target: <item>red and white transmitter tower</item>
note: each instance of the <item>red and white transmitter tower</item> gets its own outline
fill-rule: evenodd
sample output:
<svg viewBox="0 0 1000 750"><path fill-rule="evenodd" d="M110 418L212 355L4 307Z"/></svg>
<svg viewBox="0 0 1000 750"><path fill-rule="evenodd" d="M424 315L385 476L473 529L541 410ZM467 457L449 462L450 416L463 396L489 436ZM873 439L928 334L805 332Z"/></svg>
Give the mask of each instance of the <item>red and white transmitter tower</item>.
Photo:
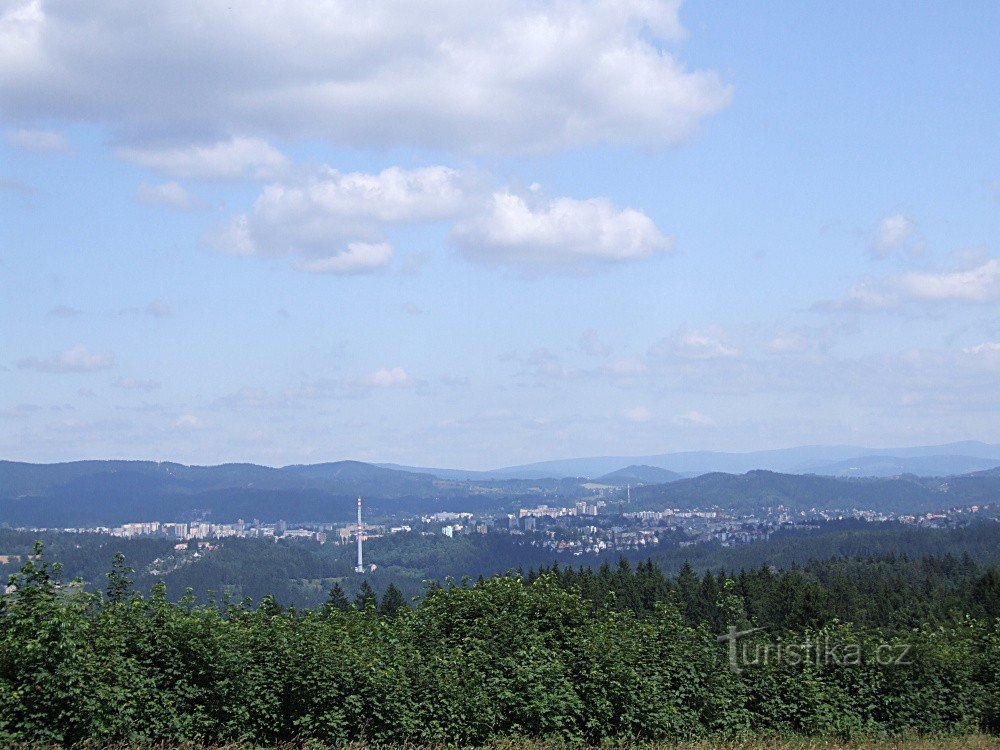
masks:
<svg viewBox="0 0 1000 750"><path fill-rule="evenodd" d="M364 529L362 521L362 498L359 496L357 500L357 527L356 531L357 545L357 563L355 568L355 572L360 573L364 573L363 556L363 543Z"/></svg>

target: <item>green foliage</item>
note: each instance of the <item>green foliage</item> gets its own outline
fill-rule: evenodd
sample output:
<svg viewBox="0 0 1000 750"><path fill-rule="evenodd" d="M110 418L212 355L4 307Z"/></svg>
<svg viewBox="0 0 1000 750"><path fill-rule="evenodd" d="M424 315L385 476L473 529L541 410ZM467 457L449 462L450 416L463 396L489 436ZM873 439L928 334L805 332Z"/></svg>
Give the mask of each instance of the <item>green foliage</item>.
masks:
<svg viewBox="0 0 1000 750"><path fill-rule="evenodd" d="M339 582L335 582L333 586L330 590L326 605L328 609L343 611L349 609L350 604L344 591Z"/></svg>
<svg viewBox="0 0 1000 750"><path fill-rule="evenodd" d="M1000 623L972 612L933 624L880 626L836 620L829 591L855 592L858 611L869 612L863 601L880 577L892 581L899 562L868 561L871 584L857 589L843 582L862 578L863 563L836 561L781 573L765 570L736 575L687 571L674 580L649 563L578 570L561 568L429 587L416 607L408 606L397 588L386 589L380 603L366 580L356 607L336 585L327 605L314 610L287 609L268 596L259 604L198 604L190 597L171 603L161 582L146 596L130 591L127 561L115 557L104 597L59 582L58 566L48 563L38 546L0 597L0 740L11 745L246 743L268 745L280 743L474 745L536 739L560 743L605 745L765 734L854 736L996 730L1000 689ZM941 558L920 562L926 570L947 571L950 583L933 582L926 599L952 596L964 580L977 592L992 590L991 570ZM760 625L762 616L775 618L770 628L740 637L737 668L731 668L731 644L717 639L718 632ZM788 647L815 646L808 658L788 659ZM783 607L789 612L785 623L774 614Z"/></svg>

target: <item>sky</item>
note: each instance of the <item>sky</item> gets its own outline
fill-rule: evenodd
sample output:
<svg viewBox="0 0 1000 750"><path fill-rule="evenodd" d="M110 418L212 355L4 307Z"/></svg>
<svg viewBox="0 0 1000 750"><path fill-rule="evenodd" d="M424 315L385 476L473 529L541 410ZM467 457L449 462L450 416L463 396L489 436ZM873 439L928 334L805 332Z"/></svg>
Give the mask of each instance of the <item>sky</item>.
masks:
<svg viewBox="0 0 1000 750"><path fill-rule="evenodd" d="M44 462L100 457L283 465L349 459L477 469L583 455L636 455L698 449L745 451L806 444L915 445L974 439L1000 443L1000 4L993 2L659 2L652 0L289 2L0 0L0 458Z"/></svg>

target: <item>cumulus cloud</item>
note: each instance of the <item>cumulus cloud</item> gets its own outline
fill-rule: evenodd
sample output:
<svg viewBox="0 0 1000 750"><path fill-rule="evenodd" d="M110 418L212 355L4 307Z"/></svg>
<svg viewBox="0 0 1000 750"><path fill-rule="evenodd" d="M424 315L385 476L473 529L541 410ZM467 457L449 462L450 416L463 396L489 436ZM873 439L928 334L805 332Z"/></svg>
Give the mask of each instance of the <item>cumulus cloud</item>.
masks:
<svg viewBox="0 0 1000 750"><path fill-rule="evenodd" d="M454 169L439 166L409 170L393 167L374 173L343 173L327 168L318 170L297 181L270 184L264 188L250 212L237 215L227 228L209 238L210 244L222 251L242 255L273 257L292 255L301 258L296 265L300 270L324 273L354 273L385 267L392 258L392 247L379 239L387 226L434 221L456 216L467 210L470 204L469 178Z"/></svg>
<svg viewBox="0 0 1000 750"><path fill-rule="evenodd" d="M684 140L703 118L727 106L732 92L712 70L688 70L664 43L682 39L678 0L572 0L534 3L515 0L470 4L456 0L386 4L292 0L277 7L262 0L241 3L237 13L223 0L157 0L123 5L109 0L90 2L86 9L49 0L12 0L0 18L0 110L28 119L61 118L105 122L135 141L154 137L257 132L320 138L361 147L403 145L475 149L552 150L601 143L623 143L658 147Z"/></svg>
<svg viewBox="0 0 1000 750"><path fill-rule="evenodd" d="M807 348L808 344L806 340L803 336L793 333L779 333L764 343L763 348L766 353L776 355L793 354L802 352Z"/></svg>
<svg viewBox="0 0 1000 750"><path fill-rule="evenodd" d="M967 354L978 355L984 355L1000 353L1000 342L984 342L984 343L963 349L963 352Z"/></svg>
<svg viewBox="0 0 1000 750"><path fill-rule="evenodd" d="M56 373L82 373L108 369L114 365L115 357L112 352L97 353L89 351L84 345L80 344L70 349L47 357L28 357L20 360L17 364L19 368L35 370L39 372Z"/></svg>
<svg viewBox="0 0 1000 750"><path fill-rule="evenodd" d="M130 162L174 177L204 180L272 179L288 168L289 161L285 155L260 138L233 137L229 139L205 145L188 145L180 147L122 147L116 150L118 157Z"/></svg>
<svg viewBox="0 0 1000 750"><path fill-rule="evenodd" d="M988 303L1000 300L1000 259L988 259L971 268L958 270L913 272L884 278L866 278L854 284L842 299L818 304L821 309L875 310L896 308L908 303L938 303L943 302Z"/></svg>
<svg viewBox="0 0 1000 750"><path fill-rule="evenodd" d="M357 382L358 384L369 387L386 389L391 388L408 387L414 385L415 381L410 376L402 367L395 367L391 368L381 368Z"/></svg>
<svg viewBox="0 0 1000 750"><path fill-rule="evenodd" d="M346 248L332 255L300 261L294 265L298 270L314 273L320 273L342 275L363 273L386 267L390 263L393 254L392 247L387 243L366 243L354 242L348 244Z"/></svg>
<svg viewBox="0 0 1000 750"><path fill-rule="evenodd" d="M464 256L490 264L536 269L552 268L585 269L597 264L639 260L670 249L672 240L659 231L648 215L633 209L620 209L603 197L584 200L557 198L541 205L530 205L524 197L505 191L496 191L492 197L491 204L485 213L456 224L452 237Z"/></svg>
<svg viewBox="0 0 1000 750"><path fill-rule="evenodd" d="M633 209L619 209L604 197L585 200L558 198L545 203L535 194L529 200L506 190L489 188L486 175L441 166L410 169L391 167L376 173L343 173L329 168L315 169L289 180L267 184L248 212L236 215L227 226L207 237L209 244L223 252L247 256L272 257L291 256L296 269L317 273L359 273L389 266L394 251L384 237L392 228L444 221L453 222L451 240L466 257L494 265L515 266L523 270L551 269L581 271L602 264L645 259L670 248L670 242L645 214Z"/></svg>
<svg viewBox="0 0 1000 750"><path fill-rule="evenodd" d="M70 149L69 144L62 134L56 132L21 129L7 134L7 140L12 144L26 150L39 153L46 152L53 152L68 153ZM3 20L0 18L0 29L2 29ZM3 34L0 30L0 41L3 39Z"/></svg>
<svg viewBox="0 0 1000 750"><path fill-rule="evenodd" d="M204 423L202 419L195 415L191 414L185 414L178 417L172 424L175 429L188 431L189 430L196 430L204 427Z"/></svg>
<svg viewBox="0 0 1000 750"><path fill-rule="evenodd" d="M910 246L911 251L915 249L910 243L917 237L917 230L915 222L907 216L902 214L895 214L882 218L874 233L870 249L873 256L877 258L885 258L895 250Z"/></svg>
<svg viewBox="0 0 1000 750"><path fill-rule="evenodd" d="M199 206L200 202L177 182L171 181L166 183L156 184L141 183L136 192L136 199L139 203L147 205L166 205L181 210L190 210Z"/></svg>
<svg viewBox="0 0 1000 750"><path fill-rule="evenodd" d="M910 273L899 278L897 285L901 293L906 297L917 300L941 301L988 302L1000 300L1000 260L990 259L978 266L967 270L948 271L937 273Z"/></svg>
<svg viewBox="0 0 1000 750"><path fill-rule="evenodd" d="M731 338L728 332L717 326L710 326L703 329L684 328L678 331L673 338L661 340L651 348L650 355L660 357L675 356L687 359L730 359L739 357L742 353L737 346L731 342Z"/></svg>

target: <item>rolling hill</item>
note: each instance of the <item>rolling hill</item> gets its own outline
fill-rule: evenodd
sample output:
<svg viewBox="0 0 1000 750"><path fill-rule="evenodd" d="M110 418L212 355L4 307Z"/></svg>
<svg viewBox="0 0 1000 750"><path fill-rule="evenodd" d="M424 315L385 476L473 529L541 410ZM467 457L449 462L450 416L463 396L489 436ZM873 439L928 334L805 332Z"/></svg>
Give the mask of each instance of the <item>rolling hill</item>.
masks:
<svg viewBox="0 0 1000 750"><path fill-rule="evenodd" d="M661 484L681 480L683 476L674 472L658 467L641 465L632 465L604 475L593 480L596 484L605 484L622 486L629 483L634 485L647 484Z"/></svg>

